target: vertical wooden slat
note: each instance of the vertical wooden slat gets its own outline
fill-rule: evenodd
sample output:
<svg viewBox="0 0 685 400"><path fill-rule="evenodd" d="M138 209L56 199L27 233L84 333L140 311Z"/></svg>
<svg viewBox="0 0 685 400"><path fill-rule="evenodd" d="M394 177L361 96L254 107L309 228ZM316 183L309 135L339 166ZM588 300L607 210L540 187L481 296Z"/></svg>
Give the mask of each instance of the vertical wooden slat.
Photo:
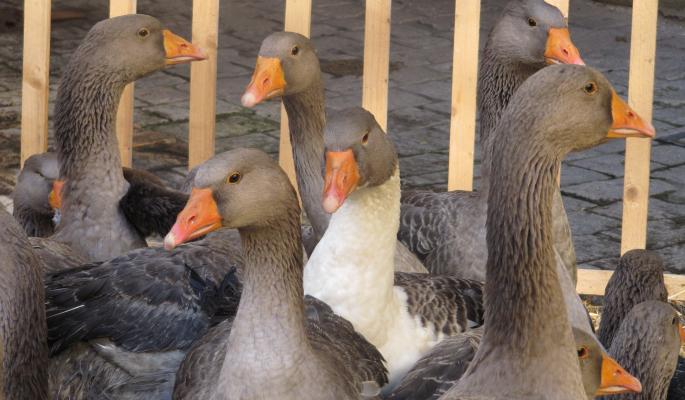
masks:
<svg viewBox="0 0 685 400"><path fill-rule="evenodd" d="M448 190L472 190L473 180L473 167L475 139L476 108L479 38L480 10L480 0L455 0L455 11L451 107L448 185Z"/></svg>
<svg viewBox="0 0 685 400"><path fill-rule="evenodd" d="M387 131L388 91L389 57L391 22L391 0L366 0L364 48L362 106L374 114L377 121L383 129Z"/></svg>
<svg viewBox="0 0 685 400"><path fill-rule="evenodd" d="M116 132L122 165L130 167L132 163L133 122L134 96L134 84L130 83L124 90L119 105L116 120ZM110 0L109 16L112 17L123 15L136 13L137 4L137 0Z"/></svg>
<svg viewBox="0 0 685 400"><path fill-rule="evenodd" d="M647 120L652 120L652 110L657 27L658 1L633 1L629 81L629 103L641 117ZM629 138L626 143L622 236L621 253L636 248L644 248L646 244L650 165L651 139Z"/></svg>
<svg viewBox="0 0 685 400"><path fill-rule="evenodd" d="M568 16L569 14L569 0L546 0L546 2L560 9L563 14L563 15Z"/></svg>
<svg viewBox="0 0 685 400"><path fill-rule="evenodd" d="M194 0L193 4L192 43L198 45L207 53L208 59L200 62L192 62L191 67L189 126L189 169L205 161L214 155L216 104L216 84L218 33L219 9L219 0Z"/></svg>
<svg viewBox="0 0 685 400"><path fill-rule="evenodd" d="M51 5L51 0L24 0L23 61L21 123L21 165L30 155L47 151L48 127L49 64L50 59Z"/></svg>
<svg viewBox="0 0 685 400"><path fill-rule="evenodd" d="M286 31L295 32L303 35L309 37L311 29L311 14L312 0L286 0L285 8L284 29ZM299 191L296 180L296 176L289 131L287 113L281 104L280 144L279 149L279 163L282 169L285 171L294 187Z"/></svg>

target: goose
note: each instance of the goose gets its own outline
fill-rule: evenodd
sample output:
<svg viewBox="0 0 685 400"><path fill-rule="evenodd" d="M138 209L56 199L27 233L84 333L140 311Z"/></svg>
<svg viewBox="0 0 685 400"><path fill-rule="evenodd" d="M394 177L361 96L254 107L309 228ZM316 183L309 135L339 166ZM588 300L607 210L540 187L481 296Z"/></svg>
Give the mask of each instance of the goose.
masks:
<svg viewBox="0 0 685 400"><path fill-rule="evenodd" d="M303 269L299 203L294 189L278 164L262 151L251 149L236 149L214 157L197 171L191 196L185 208L179 215L170 235L165 238L165 247L172 249L185 240L220 226L239 229L245 263L243 274L243 291L235 318L219 325L204 344L193 349L179 370L175 398L242 399L270 398L287 399L356 399L375 396L387 379L380 353L342 318L321 307L312 310L313 317L306 316L302 282Z"/></svg>
<svg viewBox="0 0 685 400"><path fill-rule="evenodd" d="M485 313L487 321L481 343L464 376L440 398L444 400L465 399L580 399L586 397L572 335L566 315L562 292L555 267L555 256L551 233L552 217L552 203L560 161L568 152L593 147L609 137L654 137L654 128L643 120L620 99L606 79L598 72L590 68L574 65L556 65L540 70L523 83L514 95L492 134L500 138L493 143L492 185L488 193L487 238L488 257L485 287Z"/></svg>
<svg viewBox="0 0 685 400"><path fill-rule="evenodd" d="M304 293L324 301L339 315L348 320L383 354L388 366L390 383L389 390L423 354L443 338L462 332L469 328L482 324L482 282L455 278L447 275L437 276L394 271L394 252L399 216L400 183L397 153L391 140L382 130L371 113L362 108L353 107L329 116L324 133L325 157L325 175L322 204L325 211L332 214L327 230L312 253L304 271Z"/></svg>
<svg viewBox="0 0 685 400"><path fill-rule="evenodd" d="M663 276L664 271L663 260L657 252L641 249L634 249L627 252L621 257L617 266L605 289L604 304L598 332L598 337L607 348L611 347L613 339L626 316L634 306L645 301L653 300L664 302L668 302L668 295ZM683 388L683 379L681 375L676 373L671 381L669 399L679 399L677 392ZM683 358L679 357L677 372L682 369Z"/></svg>
<svg viewBox="0 0 685 400"><path fill-rule="evenodd" d="M480 62L478 79L479 133L482 152L481 173L481 185L477 192L452 191L448 192L435 192L423 190L404 192L402 199L402 216L398 237L413 252L418 255L431 273L451 273L468 279L485 280L487 254L486 239L487 194L490 180L489 168L492 158L490 154L493 142L501 139L494 133L494 128L510 99L520 85L535 72L550 64L584 64L577 49L571 41L566 20L558 9L542 0L512 0L506 4L502 13L489 34ZM555 248L575 283L575 256L568 222L559 190L556 190L553 201L553 223Z"/></svg>
<svg viewBox="0 0 685 400"><path fill-rule="evenodd" d="M323 209L320 200L323 187L323 179L321 175L321 162L323 158L323 133L325 122L324 86L318 59L313 43L303 35L291 32L276 32L263 39L253 76L241 99L243 106L252 107L265 100L280 97L287 113L298 186L300 190L303 206L312 226L312 235L306 239L305 247L310 255L328 226L329 216ZM403 245L397 244L395 270L407 272L427 272L426 267Z"/></svg>
<svg viewBox="0 0 685 400"><path fill-rule="evenodd" d="M662 258L656 253L652 251L639 249L634 249L627 252L621 257L615 270L608 282L605 290L604 305L598 331L598 338L606 348L610 348L615 335L625 317L635 305L650 300L666 302L668 298L668 294L665 284L663 275L664 271Z"/></svg>
<svg viewBox="0 0 685 400"><path fill-rule="evenodd" d="M238 248L234 247L232 230L221 229L201 240L167 251L161 248L146 248L138 249L103 263L93 263L47 275L45 294L51 362L50 371L51 393L68 400L89 392L96 398L127 398L134 399L167 398L171 395L177 368L193 342L203 336L212 325L235 314L241 289L240 276L243 261Z"/></svg>
<svg viewBox="0 0 685 400"><path fill-rule="evenodd" d="M436 400L459 380L466 371L478 348L483 335L483 326L475 329L444 339L419 360L398 386L386 400ZM641 388L640 381L631 375L612 358L602 346L595 336L573 326L573 334L578 356L579 365L586 394L589 400L604 394L613 394L625 392L639 392Z"/></svg>
<svg viewBox="0 0 685 400"><path fill-rule="evenodd" d="M34 154L27 158L17 178L17 182L12 195L13 203L13 215L24 229L28 236L41 237L46 237L54 234L54 212L48 203L48 198L54 180L58 179L59 168L57 158L54 153Z"/></svg>
<svg viewBox="0 0 685 400"><path fill-rule="evenodd" d="M609 352L629 371L641 381L643 391L639 393L624 394L605 398L629 400L666 400L669 384L674 374L678 360L678 354L680 347L685 341L685 331L679 321L678 315L673 307L667 303L653 300L648 300L634 306L624 318L613 339Z"/></svg>
<svg viewBox="0 0 685 400"><path fill-rule="evenodd" d="M22 228L4 208L0 207L0 273L0 399L25 399L48 400L48 372L46 367L48 359L46 321L44 308L43 277L39 259L32 253L28 239Z"/></svg>
<svg viewBox="0 0 685 400"><path fill-rule="evenodd" d="M51 239L67 244L77 253L91 261L103 261L146 245L142 235L124 216L118 203L130 187L123 177L114 128L115 117L121 94L126 84L168 66L207 58L200 49L163 28L157 19L144 15L126 15L101 21L93 26L72 56L58 89L55 111L55 137L59 163L60 179L65 181L62 197L62 220Z"/></svg>

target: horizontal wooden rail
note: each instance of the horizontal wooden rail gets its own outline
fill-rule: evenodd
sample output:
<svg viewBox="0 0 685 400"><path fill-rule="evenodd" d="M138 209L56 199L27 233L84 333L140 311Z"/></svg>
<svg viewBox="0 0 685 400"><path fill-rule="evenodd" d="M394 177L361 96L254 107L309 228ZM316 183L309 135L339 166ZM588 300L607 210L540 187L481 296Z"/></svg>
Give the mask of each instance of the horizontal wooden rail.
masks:
<svg viewBox="0 0 685 400"><path fill-rule="evenodd" d="M579 294L594 295L598 295L603 296L607 284L614 271L600 270L578 269L578 277L577 290ZM664 279L669 295L669 299L674 300L685 300L685 276L672 274L664 274Z"/></svg>

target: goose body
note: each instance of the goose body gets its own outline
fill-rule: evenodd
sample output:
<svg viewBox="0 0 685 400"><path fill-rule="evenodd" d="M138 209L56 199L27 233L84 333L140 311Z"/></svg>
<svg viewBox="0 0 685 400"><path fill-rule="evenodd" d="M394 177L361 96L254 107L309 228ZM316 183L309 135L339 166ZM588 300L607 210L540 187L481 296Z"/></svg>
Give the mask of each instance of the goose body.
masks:
<svg viewBox="0 0 685 400"><path fill-rule="evenodd" d="M306 310L302 286L302 259L298 201L286 175L270 157L258 150L240 149L221 154L208 161L206 167L198 170L190 200L165 241L165 246L171 248L198 233L213 229L220 225L239 229L245 261L243 276L243 291L237 313L231 324L223 323L207 339L214 347L199 344L189 356L179 372L180 381L175 394L195 398L196 392L187 388L198 387L197 380L203 373L217 378L209 389L200 389L209 399L248 399L263 398L296 399L357 399L366 397L366 386L382 386L387 380L381 355L343 319L331 313L325 305L315 306L311 312ZM376 390L369 393L368 397L376 397ZM216 346L224 347L224 355Z"/></svg>
<svg viewBox="0 0 685 400"><path fill-rule="evenodd" d="M388 364L391 388L424 353L445 337L458 333L482 323L482 286L480 282L459 279L449 276L434 276L394 272L396 233L399 222L400 179L397 164L397 155L391 142L368 111L355 107L330 117L326 130L326 182L323 204L328 211L333 213L327 229L308 261L304 275L304 289L306 294L316 297L330 305L335 312L347 319L382 353ZM337 157L348 157L342 164L336 167Z"/></svg>
<svg viewBox="0 0 685 400"><path fill-rule="evenodd" d="M22 226L28 236L39 237L46 237L54 234L54 212L47 201L54 180L58 179L59 169L57 158L54 153L44 153L42 154L35 154L26 159L23 167L18 176L16 185L12 194L13 202L13 215Z"/></svg>

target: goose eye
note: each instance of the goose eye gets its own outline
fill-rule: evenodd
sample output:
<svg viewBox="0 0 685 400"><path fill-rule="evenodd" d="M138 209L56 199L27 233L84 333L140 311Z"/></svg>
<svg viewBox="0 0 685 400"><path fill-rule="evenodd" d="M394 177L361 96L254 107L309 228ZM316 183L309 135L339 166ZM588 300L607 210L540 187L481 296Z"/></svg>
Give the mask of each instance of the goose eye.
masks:
<svg viewBox="0 0 685 400"><path fill-rule="evenodd" d="M293 48L291 49L291 53L294 57L295 56L299 53L299 47L297 46L293 46Z"/></svg>
<svg viewBox="0 0 685 400"><path fill-rule="evenodd" d="M589 349L588 351L587 347L579 347L577 351L579 360L580 359L584 359L588 357L589 355Z"/></svg>
<svg viewBox="0 0 685 400"><path fill-rule="evenodd" d="M362 137L362 141L361 141L363 145L366 145L368 143L369 137L369 133L367 133Z"/></svg>
<svg viewBox="0 0 685 400"><path fill-rule="evenodd" d="M139 37L144 38L148 36L149 36L150 33L148 29L146 28L141 28L137 33Z"/></svg>
<svg viewBox="0 0 685 400"><path fill-rule="evenodd" d="M594 94L597 90L597 85L593 82L589 82L591 83L586 84L584 88L582 89L588 94Z"/></svg>
<svg viewBox="0 0 685 400"><path fill-rule="evenodd" d="M537 26L537 24L536 20L532 18L528 18L528 22L529 26L533 27Z"/></svg>
<svg viewBox="0 0 685 400"><path fill-rule="evenodd" d="M234 184L239 182L240 181L242 176L241 175L239 172L234 172L236 173L231 174L228 179L227 178L228 183Z"/></svg>

